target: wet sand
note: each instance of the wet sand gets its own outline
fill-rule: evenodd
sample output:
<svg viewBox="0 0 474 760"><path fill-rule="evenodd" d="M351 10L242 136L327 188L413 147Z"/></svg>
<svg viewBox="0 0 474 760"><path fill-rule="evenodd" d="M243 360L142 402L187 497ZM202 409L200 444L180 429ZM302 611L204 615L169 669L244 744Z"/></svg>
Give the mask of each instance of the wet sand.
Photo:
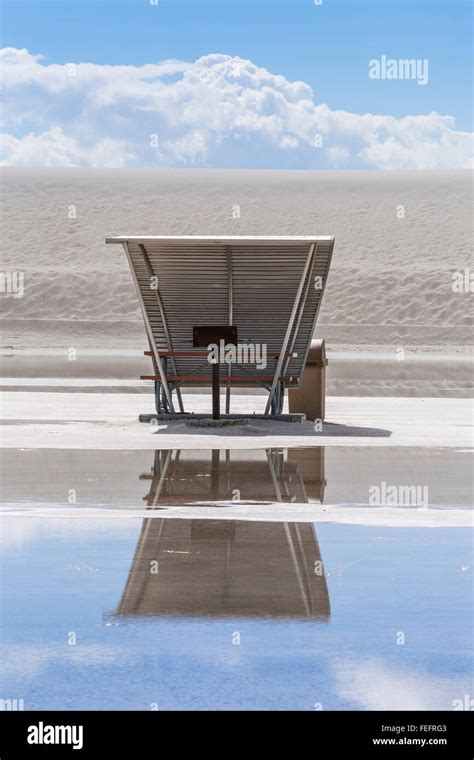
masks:
<svg viewBox="0 0 474 760"><path fill-rule="evenodd" d="M56 523L61 520L71 521L78 525L93 524L107 520L123 523L129 518L165 518L223 520L326 522L366 525L434 527L467 526L472 525L472 455L470 451L445 448L316 446L303 448L178 449L136 450L3 449L2 512L25 519L43 516Z"/></svg>

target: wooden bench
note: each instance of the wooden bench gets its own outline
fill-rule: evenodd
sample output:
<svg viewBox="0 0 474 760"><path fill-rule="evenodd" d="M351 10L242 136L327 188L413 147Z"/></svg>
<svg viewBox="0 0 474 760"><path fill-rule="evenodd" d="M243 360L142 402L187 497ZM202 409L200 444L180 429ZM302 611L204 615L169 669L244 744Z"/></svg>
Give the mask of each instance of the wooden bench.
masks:
<svg viewBox="0 0 474 760"><path fill-rule="evenodd" d="M229 364L229 373L219 376L219 385L229 389L232 384L239 385L252 384L265 386L272 383L275 375L267 374L263 375L256 373L246 375L242 374L237 375L231 374L233 365ZM176 374L169 374L165 372L166 382L174 384L190 383L192 384L213 385L213 374L205 375L199 373L182 375ZM159 350L160 358L188 357L205 358L209 355L209 350ZM157 405L157 412L160 405L160 384L162 379L159 375L141 375L140 380L155 382L155 397ZM278 376L279 387L282 388L294 382L294 377L290 375ZM280 352L276 351L267 352L267 357L277 360L280 356ZM150 350L145 350L144 355L154 358L155 354ZM284 353L284 358L290 359L295 355L290 352Z"/></svg>

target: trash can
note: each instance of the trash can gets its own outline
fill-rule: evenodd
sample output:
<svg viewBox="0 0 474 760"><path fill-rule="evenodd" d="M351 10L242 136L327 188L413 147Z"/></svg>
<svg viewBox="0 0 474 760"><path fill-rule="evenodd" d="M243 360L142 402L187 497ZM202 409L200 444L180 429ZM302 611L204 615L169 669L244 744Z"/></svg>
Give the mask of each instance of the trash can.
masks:
<svg viewBox="0 0 474 760"><path fill-rule="evenodd" d="M314 339L311 344L307 360L300 384L299 389L289 389L288 395L289 413L304 413L308 420L324 420L325 414L326 374L327 359L324 339Z"/></svg>

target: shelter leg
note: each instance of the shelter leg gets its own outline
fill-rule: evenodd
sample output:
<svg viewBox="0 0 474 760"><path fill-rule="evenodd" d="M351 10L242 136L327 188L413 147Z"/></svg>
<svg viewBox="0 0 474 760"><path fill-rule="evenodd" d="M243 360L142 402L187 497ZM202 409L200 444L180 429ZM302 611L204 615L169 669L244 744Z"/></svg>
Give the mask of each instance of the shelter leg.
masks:
<svg viewBox="0 0 474 760"><path fill-rule="evenodd" d="M157 414L161 414L161 404L160 400L161 392L161 385L159 381L155 381L154 386L155 403L155 407Z"/></svg>
<svg viewBox="0 0 474 760"><path fill-rule="evenodd" d="M220 419L220 366L218 362L212 363L212 418L216 420Z"/></svg>
<svg viewBox="0 0 474 760"><path fill-rule="evenodd" d="M271 404L271 415L279 415L282 413L284 397L284 382L279 382L275 389L275 392Z"/></svg>

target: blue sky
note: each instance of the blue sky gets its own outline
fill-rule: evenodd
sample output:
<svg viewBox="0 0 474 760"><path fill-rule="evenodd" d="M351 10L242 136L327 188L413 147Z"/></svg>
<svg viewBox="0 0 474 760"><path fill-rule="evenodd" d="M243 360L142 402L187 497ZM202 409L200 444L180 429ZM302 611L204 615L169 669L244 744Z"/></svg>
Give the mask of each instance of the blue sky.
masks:
<svg viewBox="0 0 474 760"><path fill-rule="evenodd" d="M138 67L171 59L192 62L213 52L251 60L255 65L291 82L301 80L312 88L314 106L326 103L332 111L342 109L353 114L391 115L399 119L408 115L425 115L433 112L454 117L456 131L469 131L472 123L471 26L472 4L463 0L413 0L406 2L395 0L323 0L321 7L310 0L251 0L202 2L186 0L160 0L156 7L147 0L13 0L3 0L2 47L25 48L32 54L43 56L41 65L91 62L100 66L126 64ZM373 81L368 76L368 61L383 54L388 57L426 59L429 63L429 80L427 86L419 86L416 81ZM344 148L353 157L360 148L346 142ZM6 130L17 137L20 133L16 128ZM23 116L23 124L32 122ZM207 150L206 159L209 165L210 154ZM338 144L340 161L343 155Z"/></svg>

